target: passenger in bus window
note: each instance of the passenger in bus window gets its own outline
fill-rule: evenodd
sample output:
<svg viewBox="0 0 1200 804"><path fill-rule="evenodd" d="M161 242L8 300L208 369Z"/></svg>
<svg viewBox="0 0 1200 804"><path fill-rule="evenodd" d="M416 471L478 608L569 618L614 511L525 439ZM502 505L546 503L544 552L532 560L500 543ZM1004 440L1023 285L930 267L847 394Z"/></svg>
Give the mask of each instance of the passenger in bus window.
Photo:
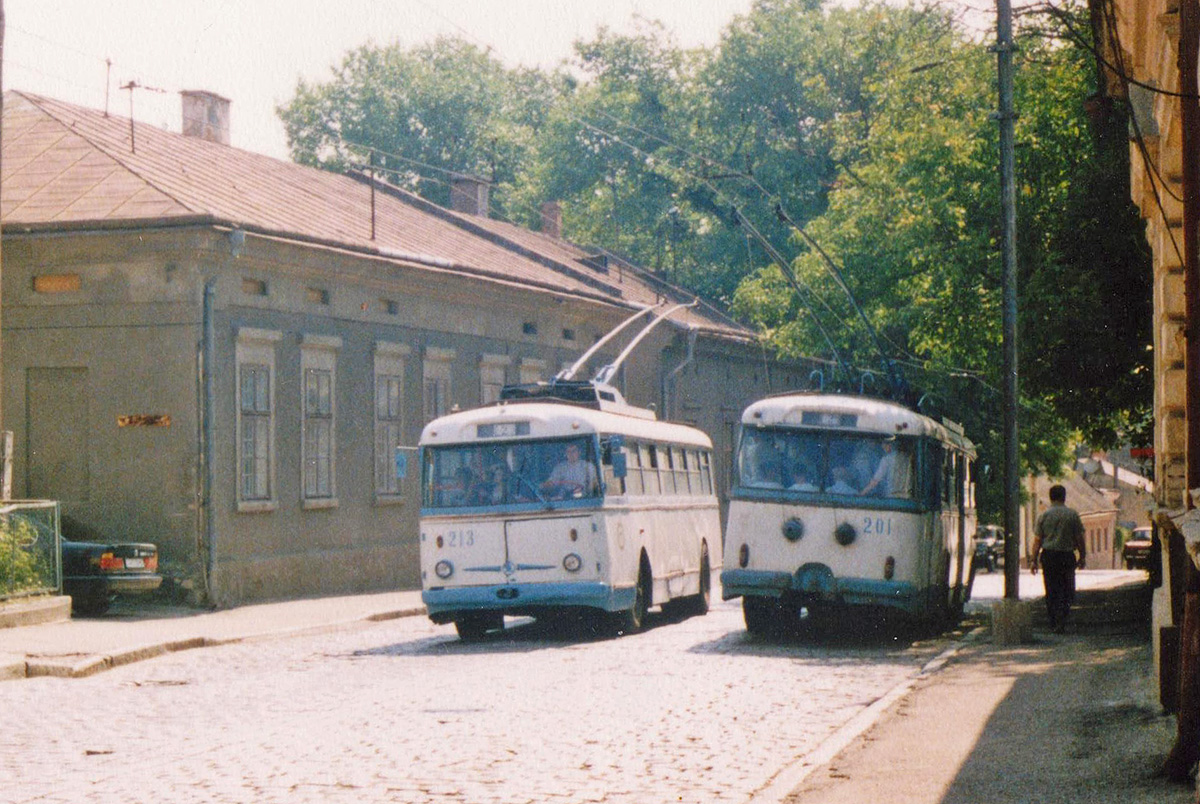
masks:
<svg viewBox="0 0 1200 804"><path fill-rule="evenodd" d="M503 464L496 464L486 469L483 476L475 478L467 495L467 504L482 505L495 504L503 501L507 486L506 469Z"/></svg>
<svg viewBox="0 0 1200 804"><path fill-rule="evenodd" d="M850 482L853 475L852 471L849 467L842 465L832 467L831 475L833 482L827 490L831 493L838 494L851 494L856 495L860 493Z"/></svg>
<svg viewBox="0 0 1200 804"><path fill-rule="evenodd" d="M817 486L812 483L810 479L810 475L806 467L802 464L797 464L794 468L789 489L795 491L818 491Z"/></svg>
<svg viewBox="0 0 1200 804"><path fill-rule="evenodd" d="M747 466L748 472L747 485L760 488L783 488L783 460L776 446L770 440L760 440L751 443L751 449L748 456Z"/></svg>
<svg viewBox="0 0 1200 804"><path fill-rule="evenodd" d="M592 463L581 460L581 451L578 443L568 443L565 448L565 457L552 470L543 486L553 495L563 497L594 496L598 485L595 467Z"/></svg>
<svg viewBox="0 0 1200 804"><path fill-rule="evenodd" d="M860 493L869 494L892 496L911 496L911 456L897 449L896 436L890 436L882 442L883 453L870 479Z"/></svg>
<svg viewBox="0 0 1200 804"><path fill-rule="evenodd" d="M467 467L461 466L455 471L453 482L444 489L442 495L442 504L448 506L465 505L468 501L469 492L472 482L472 473Z"/></svg>

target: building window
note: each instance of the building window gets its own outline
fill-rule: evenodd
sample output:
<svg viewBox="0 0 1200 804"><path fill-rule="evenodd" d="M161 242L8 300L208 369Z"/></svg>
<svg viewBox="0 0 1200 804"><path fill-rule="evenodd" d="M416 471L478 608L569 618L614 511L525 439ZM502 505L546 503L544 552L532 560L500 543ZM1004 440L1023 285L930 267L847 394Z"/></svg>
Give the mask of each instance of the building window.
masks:
<svg viewBox="0 0 1200 804"><path fill-rule="evenodd" d="M275 343L282 337L279 332L248 328L238 329L235 358L237 375L236 395L237 425L238 511L273 511L275 503L274 409Z"/></svg>
<svg viewBox="0 0 1200 804"><path fill-rule="evenodd" d="M425 421L430 421L448 412L450 408L452 362L455 356L454 350L432 347L426 347L423 369L423 396Z"/></svg>
<svg viewBox="0 0 1200 804"><path fill-rule="evenodd" d="M330 301L329 291L327 289L315 287L307 287L305 290L305 298L308 303L318 305L329 305Z"/></svg>
<svg viewBox="0 0 1200 804"><path fill-rule="evenodd" d="M270 476L271 436L272 413L270 401L271 397L271 371L266 365L246 364L240 368L241 391L240 395L242 455L241 466L241 496L247 500L267 500L271 499Z"/></svg>
<svg viewBox="0 0 1200 804"><path fill-rule="evenodd" d="M268 296L268 287L266 281L259 279L243 277L241 285L243 294L254 296Z"/></svg>
<svg viewBox="0 0 1200 804"><path fill-rule="evenodd" d="M501 391L507 382L507 367L511 360L508 356L484 354L481 360L480 373L480 400L483 405L490 404L499 400Z"/></svg>
<svg viewBox="0 0 1200 804"><path fill-rule="evenodd" d="M533 384L543 379L547 366L547 362L543 360L534 358L524 358L520 361L519 370L519 382L522 384Z"/></svg>
<svg viewBox="0 0 1200 804"><path fill-rule="evenodd" d="M301 446L303 507L330 507L336 505L336 358L341 343L341 338L325 336L304 335L301 345L302 396L303 437Z"/></svg>
<svg viewBox="0 0 1200 804"><path fill-rule="evenodd" d="M375 347L375 363L374 367L375 385L375 441L375 491L377 498L396 498L402 491L396 468L396 453L402 445L404 370L404 359L409 353L409 348L403 344L378 342Z"/></svg>

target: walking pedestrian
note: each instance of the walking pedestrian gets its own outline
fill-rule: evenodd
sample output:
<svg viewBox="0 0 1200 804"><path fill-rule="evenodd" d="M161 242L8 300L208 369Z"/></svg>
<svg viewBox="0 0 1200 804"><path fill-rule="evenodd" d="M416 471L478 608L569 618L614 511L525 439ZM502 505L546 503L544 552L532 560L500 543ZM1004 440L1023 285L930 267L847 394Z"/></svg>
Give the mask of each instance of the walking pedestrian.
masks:
<svg viewBox="0 0 1200 804"><path fill-rule="evenodd" d="M1056 483L1049 491L1051 506L1039 516L1036 524L1030 564L1031 573L1036 574L1041 565L1048 614L1051 627L1055 633L1062 633L1074 599L1075 589L1075 570L1086 566L1086 548L1083 523L1078 513L1066 505L1066 488Z"/></svg>

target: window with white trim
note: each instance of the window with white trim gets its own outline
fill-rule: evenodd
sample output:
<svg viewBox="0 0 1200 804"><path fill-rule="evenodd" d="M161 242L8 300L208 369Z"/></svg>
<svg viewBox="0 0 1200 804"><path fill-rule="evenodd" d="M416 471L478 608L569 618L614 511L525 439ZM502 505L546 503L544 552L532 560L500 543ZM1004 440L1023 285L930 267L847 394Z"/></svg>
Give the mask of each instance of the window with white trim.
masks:
<svg viewBox="0 0 1200 804"><path fill-rule="evenodd" d="M519 367L519 384L531 384L536 383L544 378L548 364L545 360L534 358L522 358Z"/></svg>
<svg viewBox="0 0 1200 804"><path fill-rule="evenodd" d="M336 504L336 357L342 339L332 336L304 335L301 344L302 403L303 434L301 446L302 488L303 504L307 507L326 507Z"/></svg>
<svg viewBox="0 0 1200 804"><path fill-rule="evenodd" d="M237 467L238 489L237 506L239 511L258 511L273 510L275 506L274 411L275 345L282 337L281 332L244 327L238 329L235 350L237 381L236 389L237 431Z"/></svg>
<svg viewBox="0 0 1200 804"><path fill-rule="evenodd" d="M452 362L455 356L454 350L431 347L426 347L423 365L423 402L425 422L430 421L448 412L450 408Z"/></svg>
<svg viewBox="0 0 1200 804"><path fill-rule="evenodd" d="M400 481L396 471L396 451L402 445L404 370L404 361L410 350L406 344L379 342L375 344L374 365L375 391L374 417L375 447L375 492L378 497L395 497L401 493Z"/></svg>

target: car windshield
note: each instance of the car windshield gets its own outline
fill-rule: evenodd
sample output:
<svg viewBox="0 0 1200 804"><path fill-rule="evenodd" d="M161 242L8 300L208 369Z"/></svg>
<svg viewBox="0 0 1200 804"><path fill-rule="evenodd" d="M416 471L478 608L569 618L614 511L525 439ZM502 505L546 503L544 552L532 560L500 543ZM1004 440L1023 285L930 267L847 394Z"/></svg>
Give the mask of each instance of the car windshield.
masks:
<svg viewBox="0 0 1200 804"><path fill-rule="evenodd" d="M858 434L796 429L747 429L743 432L737 463L739 482L744 488L763 489L784 489L797 492L818 492L911 499L913 492L913 439L889 437L882 434Z"/></svg>
<svg viewBox="0 0 1200 804"><path fill-rule="evenodd" d="M527 503L549 504L554 501L598 498L601 492L594 442L589 436L572 438L502 443L482 443L426 448L423 472L423 506L429 508L488 507Z"/></svg>
<svg viewBox="0 0 1200 804"><path fill-rule="evenodd" d="M1133 531L1130 541L1151 541L1151 530L1149 529L1138 528Z"/></svg>

